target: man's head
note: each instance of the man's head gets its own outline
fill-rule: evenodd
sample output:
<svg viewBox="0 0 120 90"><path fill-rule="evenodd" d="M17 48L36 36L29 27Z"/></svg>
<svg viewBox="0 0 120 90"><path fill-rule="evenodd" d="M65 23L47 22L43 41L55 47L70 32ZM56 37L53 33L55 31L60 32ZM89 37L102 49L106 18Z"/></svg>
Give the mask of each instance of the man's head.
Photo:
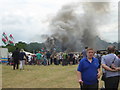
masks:
<svg viewBox="0 0 120 90"><path fill-rule="evenodd" d="M94 51L93 48L88 48L87 51L87 56L90 60L94 55Z"/></svg>
<svg viewBox="0 0 120 90"><path fill-rule="evenodd" d="M16 50L19 50L18 46L17 48L16 46Z"/></svg>
<svg viewBox="0 0 120 90"><path fill-rule="evenodd" d="M97 51L97 54L100 54L100 51Z"/></svg>
<svg viewBox="0 0 120 90"><path fill-rule="evenodd" d="M85 49L88 49L88 47L85 47Z"/></svg>
<svg viewBox="0 0 120 90"><path fill-rule="evenodd" d="M114 53L115 51L115 47L113 46L108 46L107 50L109 54L110 53Z"/></svg>
<svg viewBox="0 0 120 90"><path fill-rule="evenodd" d="M21 49L20 52L24 52L24 49Z"/></svg>

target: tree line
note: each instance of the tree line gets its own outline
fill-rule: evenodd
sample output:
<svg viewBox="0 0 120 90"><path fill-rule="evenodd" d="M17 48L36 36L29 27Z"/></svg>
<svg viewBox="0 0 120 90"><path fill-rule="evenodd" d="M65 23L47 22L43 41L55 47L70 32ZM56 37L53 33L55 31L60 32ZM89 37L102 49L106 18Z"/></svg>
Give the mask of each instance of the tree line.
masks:
<svg viewBox="0 0 120 90"><path fill-rule="evenodd" d="M8 48L9 53L10 52L13 52L16 48L16 47L20 49L24 49L26 51L33 53L35 53L40 50L44 48L45 50L46 48L44 43L40 43L34 42L28 44L24 42L18 42L17 44L16 42L14 46L9 45L3 46L0 47L4 48Z"/></svg>

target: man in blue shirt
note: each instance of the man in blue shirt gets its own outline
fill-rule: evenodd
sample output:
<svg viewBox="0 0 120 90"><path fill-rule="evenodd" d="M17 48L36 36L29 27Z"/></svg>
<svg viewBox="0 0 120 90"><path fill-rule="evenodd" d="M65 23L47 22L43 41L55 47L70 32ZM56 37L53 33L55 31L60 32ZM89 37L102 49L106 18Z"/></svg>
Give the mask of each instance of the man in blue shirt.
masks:
<svg viewBox="0 0 120 90"><path fill-rule="evenodd" d="M92 48L88 48L87 51L87 57L86 57L82 59L81 60L78 66L77 70L78 82L79 82L81 86L81 90L91 90L91 87L93 89L94 87L94 90L98 90L98 79L100 76L100 69L98 68L100 68L99 64L98 59L93 57L94 55L94 50Z"/></svg>

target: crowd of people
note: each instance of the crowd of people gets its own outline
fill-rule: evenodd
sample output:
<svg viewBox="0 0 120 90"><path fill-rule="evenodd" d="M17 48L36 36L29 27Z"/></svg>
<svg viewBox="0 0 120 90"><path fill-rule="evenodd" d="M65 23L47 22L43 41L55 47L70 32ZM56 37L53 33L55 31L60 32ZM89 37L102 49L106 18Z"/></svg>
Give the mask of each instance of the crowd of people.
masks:
<svg viewBox="0 0 120 90"><path fill-rule="evenodd" d="M35 54L26 54L24 50L23 49L19 50L17 47L16 50L12 53L10 52L8 56L8 65L14 65L14 63L19 62L18 65L19 63L22 64L24 63L26 65L45 65L43 66L52 65L54 64L55 65L60 65L65 66L70 65L74 65L78 64L81 59L87 56L86 53L87 47L84 48L86 49L81 52L58 52L54 51L51 53L50 51L42 52L44 51L39 51ZM98 61L102 61L100 59L102 55L103 55L107 52L100 53L99 51L97 51L94 56L100 60ZM17 52L19 53L16 53Z"/></svg>
<svg viewBox="0 0 120 90"><path fill-rule="evenodd" d="M32 54L26 54L23 49L19 50L17 47L16 50L12 53L10 53L8 59L9 57L9 63L7 64L13 65L13 70L18 69L20 65L20 70L22 70L24 69L24 65L37 65L41 66L42 65L46 66L53 65L60 65L65 66L70 65L74 65L78 64L77 72L78 80L79 84L80 82L81 90L91 90L91 88L94 88L94 90L98 90L98 80L101 76L102 75L102 79L105 83L105 90L118 90L119 79L120 73L120 52L116 53L116 50L114 46L109 46L107 50L108 51L100 52L102 51L97 51L95 52L93 48L84 47L86 48L81 52L58 52L54 51L51 53L50 51L42 52L44 51L39 51L35 54L31 55ZM102 68L102 71L101 70L100 68ZM102 74L100 73L102 72Z"/></svg>
<svg viewBox="0 0 120 90"><path fill-rule="evenodd" d="M9 53L8 60L8 65L15 65L18 67L19 65L16 64L19 64L20 62L20 69L23 63L26 65L43 65L45 66L50 65L54 65L52 64L57 65L63 65L61 66L73 65L78 64L80 59L83 58L83 54L82 53L74 52L68 52L70 53L64 52L58 52L54 51L51 53L50 51L42 52L44 51L39 51L35 54L26 54L24 50L22 48L19 52L19 50L17 47L16 49L13 53Z"/></svg>

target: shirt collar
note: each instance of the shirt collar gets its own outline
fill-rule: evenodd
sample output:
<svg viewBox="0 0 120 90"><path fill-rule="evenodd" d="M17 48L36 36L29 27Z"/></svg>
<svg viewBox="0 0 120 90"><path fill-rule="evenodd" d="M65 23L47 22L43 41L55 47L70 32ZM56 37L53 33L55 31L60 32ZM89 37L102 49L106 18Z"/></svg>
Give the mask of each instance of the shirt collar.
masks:
<svg viewBox="0 0 120 90"><path fill-rule="evenodd" d="M90 61L88 60L86 56L85 60L88 62ZM92 56L92 61L91 64L94 60L94 59Z"/></svg>

